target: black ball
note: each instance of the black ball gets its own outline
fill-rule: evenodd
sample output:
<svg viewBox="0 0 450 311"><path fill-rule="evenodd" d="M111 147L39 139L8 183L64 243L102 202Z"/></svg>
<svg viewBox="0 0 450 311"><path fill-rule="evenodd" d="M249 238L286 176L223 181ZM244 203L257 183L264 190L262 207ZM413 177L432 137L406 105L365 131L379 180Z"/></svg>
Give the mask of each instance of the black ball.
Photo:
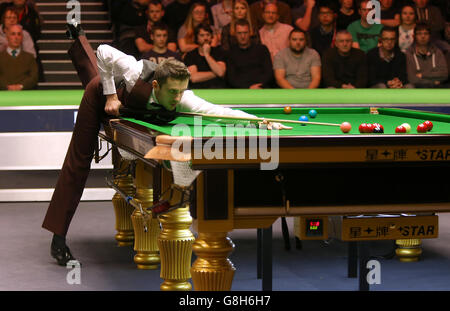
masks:
<svg viewBox="0 0 450 311"><path fill-rule="evenodd" d="M383 128L379 126L375 126L373 129L373 133L384 133L384 129Z"/></svg>

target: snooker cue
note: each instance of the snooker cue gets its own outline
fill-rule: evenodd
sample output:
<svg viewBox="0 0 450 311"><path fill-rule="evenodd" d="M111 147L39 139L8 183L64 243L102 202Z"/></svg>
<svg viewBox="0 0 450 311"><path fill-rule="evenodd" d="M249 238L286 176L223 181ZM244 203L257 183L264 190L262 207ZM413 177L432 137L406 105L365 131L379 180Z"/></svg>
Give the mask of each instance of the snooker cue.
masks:
<svg viewBox="0 0 450 311"><path fill-rule="evenodd" d="M282 119L266 118L260 118L258 117L254 118L246 117L228 116L209 114L198 113L190 112L178 112L179 115L194 116L199 116L208 118L227 119L239 120L252 121L261 121L274 122L285 123L308 124L318 125L331 126L336 126L340 128L341 124L330 123L316 122L309 121L289 120Z"/></svg>

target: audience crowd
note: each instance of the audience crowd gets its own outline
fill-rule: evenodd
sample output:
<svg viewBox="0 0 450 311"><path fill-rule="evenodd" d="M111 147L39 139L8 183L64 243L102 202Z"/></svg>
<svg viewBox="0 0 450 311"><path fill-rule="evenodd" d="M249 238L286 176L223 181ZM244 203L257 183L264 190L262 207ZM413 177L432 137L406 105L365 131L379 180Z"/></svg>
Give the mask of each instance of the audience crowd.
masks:
<svg viewBox="0 0 450 311"><path fill-rule="evenodd" d="M380 0L375 4L367 0L103 0L105 7L109 12L114 36L113 46L137 59L146 59L159 63L166 58L175 58L184 62L191 72L190 88L432 88L448 88L450 84L449 78L450 56L450 0ZM41 67L36 42L40 36L42 20L33 0L0 0L0 89L17 90L35 87Z"/></svg>

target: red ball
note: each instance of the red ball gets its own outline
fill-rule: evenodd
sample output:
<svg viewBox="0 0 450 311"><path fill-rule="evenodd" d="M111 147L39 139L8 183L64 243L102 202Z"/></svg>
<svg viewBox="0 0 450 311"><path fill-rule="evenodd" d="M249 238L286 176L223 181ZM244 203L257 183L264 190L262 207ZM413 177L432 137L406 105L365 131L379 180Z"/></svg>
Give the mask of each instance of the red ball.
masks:
<svg viewBox="0 0 450 311"><path fill-rule="evenodd" d="M427 129L427 131L431 131L433 127L433 123L432 122L427 120L428 121L426 121L423 123Z"/></svg>
<svg viewBox="0 0 450 311"><path fill-rule="evenodd" d="M373 133L374 126L373 125L373 124L368 123L367 126L367 131L365 132L369 133Z"/></svg>
<svg viewBox="0 0 450 311"><path fill-rule="evenodd" d="M395 133L405 133L407 132L405 127L400 125L401 126L397 126L395 130Z"/></svg>
<svg viewBox="0 0 450 311"><path fill-rule="evenodd" d="M351 128L351 124L348 122L343 122L340 126L340 128L343 133L347 133L350 132Z"/></svg>
<svg viewBox="0 0 450 311"><path fill-rule="evenodd" d="M417 127L417 132L422 133L428 132L427 131L427 127L423 124L419 124Z"/></svg>
<svg viewBox="0 0 450 311"><path fill-rule="evenodd" d="M359 128L359 132L362 133L366 133L367 131L367 124L365 123L361 123L363 124L360 124Z"/></svg>

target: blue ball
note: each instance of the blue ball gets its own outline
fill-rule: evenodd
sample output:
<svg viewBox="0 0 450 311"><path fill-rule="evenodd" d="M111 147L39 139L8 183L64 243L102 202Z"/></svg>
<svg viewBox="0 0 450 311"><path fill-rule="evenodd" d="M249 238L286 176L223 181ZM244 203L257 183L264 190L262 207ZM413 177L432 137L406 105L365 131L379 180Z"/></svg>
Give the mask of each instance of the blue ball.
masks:
<svg viewBox="0 0 450 311"><path fill-rule="evenodd" d="M315 110L311 110L310 109L309 114L311 118L315 118L317 115L317 111Z"/></svg>
<svg viewBox="0 0 450 311"><path fill-rule="evenodd" d="M299 121L309 121L308 117L304 115L302 115L299 119ZM301 124L304 125L306 124Z"/></svg>

